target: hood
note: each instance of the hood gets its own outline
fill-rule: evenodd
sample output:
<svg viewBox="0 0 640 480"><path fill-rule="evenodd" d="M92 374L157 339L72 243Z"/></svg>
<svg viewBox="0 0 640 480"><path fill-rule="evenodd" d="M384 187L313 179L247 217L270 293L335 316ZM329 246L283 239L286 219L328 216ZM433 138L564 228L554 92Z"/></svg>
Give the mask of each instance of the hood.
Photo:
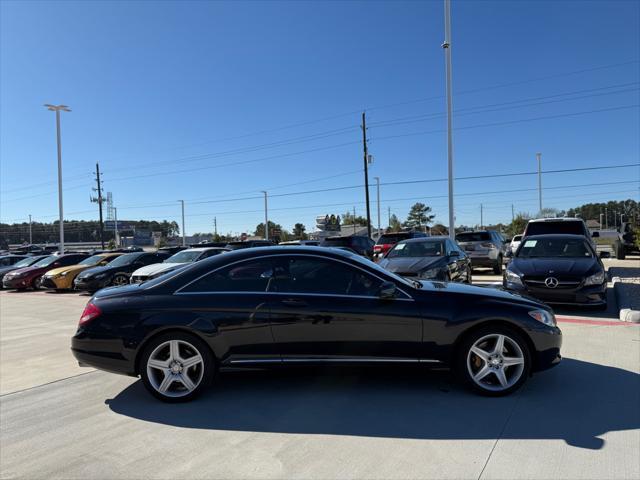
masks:
<svg viewBox="0 0 640 480"><path fill-rule="evenodd" d="M515 257L510 263L508 268L511 270L516 270L525 275L549 275L552 271L554 275L569 275L582 276L593 270L597 263L596 258L538 258L532 259Z"/></svg>
<svg viewBox="0 0 640 480"><path fill-rule="evenodd" d="M91 267L87 269L86 269L77 276L85 278L90 277L102 273L110 273L113 269L113 267L109 267L108 265L106 266Z"/></svg>
<svg viewBox="0 0 640 480"><path fill-rule="evenodd" d="M549 309L546 306L534 298L500 288L478 286L459 283L457 282L444 282L424 280L419 282L423 285L423 289L417 291L439 291L456 295L470 295L476 297L487 298L497 300L501 300L526 304L540 308Z"/></svg>
<svg viewBox="0 0 640 480"><path fill-rule="evenodd" d="M151 276L174 269L185 265L185 263L156 263L158 264L153 264L142 267L134 271L132 275L137 276L144 276L146 277Z"/></svg>
<svg viewBox="0 0 640 480"><path fill-rule="evenodd" d="M396 273L417 273L421 271L442 266L446 263L446 257L441 256L439 257L405 257L385 258L379 262L379 265L387 270Z"/></svg>
<svg viewBox="0 0 640 480"><path fill-rule="evenodd" d="M61 274L65 272L70 273L72 272L77 273L87 269L91 266L76 264L78 265L74 265L56 268L52 270L47 271L47 276L56 276Z"/></svg>
<svg viewBox="0 0 640 480"><path fill-rule="evenodd" d="M41 270L45 270L49 267L42 267L28 266L30 267L25 267L14 270L9 273L11 273L15 275L23 274L23 273L27 274L35 272Z"/></svg>

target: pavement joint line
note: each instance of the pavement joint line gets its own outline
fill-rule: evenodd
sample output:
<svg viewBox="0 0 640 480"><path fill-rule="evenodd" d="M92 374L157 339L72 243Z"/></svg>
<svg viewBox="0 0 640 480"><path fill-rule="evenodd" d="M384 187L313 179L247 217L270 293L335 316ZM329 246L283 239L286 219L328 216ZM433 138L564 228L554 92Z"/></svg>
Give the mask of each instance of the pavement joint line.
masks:
<svg viewBox="0 0 640 480"><path fill-rule="evenodd" d="M37 385L19 390L3 394L0 394L0 398L3 398L12 395L29 391L38 388L61 382L63 381L98 372L98 370L90 370L92 371L85 372L67 377L44 383L44 384Z"/></svg>
<svg viewBox="0 0 640 480"><path fill-rule="evenodd" d="M480 480L489 462L498 443L501 439L507 426L510 421L521 398L521 394L525 388L521 388L516 394L516 398L510 411L502 426L501 430L496 439L481 471L476 480Z"/></svg>

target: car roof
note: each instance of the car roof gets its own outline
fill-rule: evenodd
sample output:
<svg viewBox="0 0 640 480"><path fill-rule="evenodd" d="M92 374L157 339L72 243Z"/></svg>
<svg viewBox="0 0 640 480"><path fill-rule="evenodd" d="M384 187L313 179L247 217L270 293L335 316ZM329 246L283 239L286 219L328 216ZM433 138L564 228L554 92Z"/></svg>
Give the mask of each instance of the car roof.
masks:
<svg viewBox="0 0 640 480"><path fill-rule="evenodd" d="M566 234L557 233L553 234L546 234L526 236L526 240L535 240L539 239L541 240L545 239L560 238L580 240L585 240L585 235L570 234Z"/></svg>
<svg viewBox="0 0 640 480"><path fill-rule="evenodd" d="M412 238L404 240L397 243L404 243L402 244L411 243L418 243L433 242L437 241L441 242L444 241L450 237L446 236L427 236L429 237L424 237Z"/></svg>
<svg viewBox="0 0 640 480"><path fill-rule="evenodd" d="M553 217L549 218L543 218L533 219L529 220L529 223L547 222L556 221L569 222L574 221L578 222L582 222L584 221L580 218L572 217Z"/></svg>

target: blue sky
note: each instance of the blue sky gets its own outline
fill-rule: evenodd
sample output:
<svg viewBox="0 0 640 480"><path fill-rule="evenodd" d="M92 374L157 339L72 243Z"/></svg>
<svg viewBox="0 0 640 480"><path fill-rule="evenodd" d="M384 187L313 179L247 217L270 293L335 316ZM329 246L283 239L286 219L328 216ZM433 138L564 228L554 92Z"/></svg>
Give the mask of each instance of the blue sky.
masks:
<svg viewBox="0 0 640 480"><path fill-rule="evenodd" d="M311 231L316 215L353 209L364 214L364 188L356 188L286 196L281 194L357 185L362 182L360 112L366 108L370 151L375 158L370 177L379 176L382 183L446 178L446 134L443 39L443 2L19 2L3 1L0 5L0 156L0 221L25 221L30 213L36 221L53 221L57 215L55 130L54 113L44 110L43 103L67 103L73 110L62 117L65 219L97 219L96 205L88 202L96 160L100 162L105 189L112 192L120 219L180 219L179 199L186 200L187 234L211 230L216 215L220 233L250 231L263 219L261 189L270 192L270 218L288 229L299 220ZM640 157L640 2L630 1L482 2L454 1L452 5L455 169L456 177L535 171L535 152L542 152L544 170L637 163ZM511 203L517 211L537 211L536 176L456 181L457 224L479 224L480 202L484 205L484 223L511 220ZM562 208L611 199L638 198L640 170L635 168L544 175L544 206ZM404 218L411 204L420 200L432 207L440 222L447 223L446 182L382 186L383 225L388 209ZM377 204L372 202L373 225Z"/></svg>

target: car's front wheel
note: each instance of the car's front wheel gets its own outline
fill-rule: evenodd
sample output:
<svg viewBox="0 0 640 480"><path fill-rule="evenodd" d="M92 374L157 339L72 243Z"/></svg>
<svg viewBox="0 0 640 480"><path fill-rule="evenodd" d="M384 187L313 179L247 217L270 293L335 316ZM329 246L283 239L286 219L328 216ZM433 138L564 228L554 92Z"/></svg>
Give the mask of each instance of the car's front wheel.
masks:
<svg viewBox="0 0 640 480"><path fill-rule="evenodd" d="M497 326L484 328L472 333L464 340L457 353L457 371L467 385L480 394L491 396L498 396L507 395L519 389L525 382L531 371L531 355L528 347L521 335L509 328Z"/></svg>
<svg viewBox="0 0 640 480"><path fill-rule="evenodd" d="M129 283L129 279L127 275L121 274L116 274L113 278L111 284L113 286L121 286L128 285Z"/></svg>
<svg viewBox="0 0 640 480"><path fill-rule="evenodd" d="M143 382L148 391L161 400L168 402L183 402L191 400L201 393L209 384L214 372L214 362L211 354L205 343L194 335L180 332L170 332L154 338L145 349L140 362L140 371Z"/></svg>

